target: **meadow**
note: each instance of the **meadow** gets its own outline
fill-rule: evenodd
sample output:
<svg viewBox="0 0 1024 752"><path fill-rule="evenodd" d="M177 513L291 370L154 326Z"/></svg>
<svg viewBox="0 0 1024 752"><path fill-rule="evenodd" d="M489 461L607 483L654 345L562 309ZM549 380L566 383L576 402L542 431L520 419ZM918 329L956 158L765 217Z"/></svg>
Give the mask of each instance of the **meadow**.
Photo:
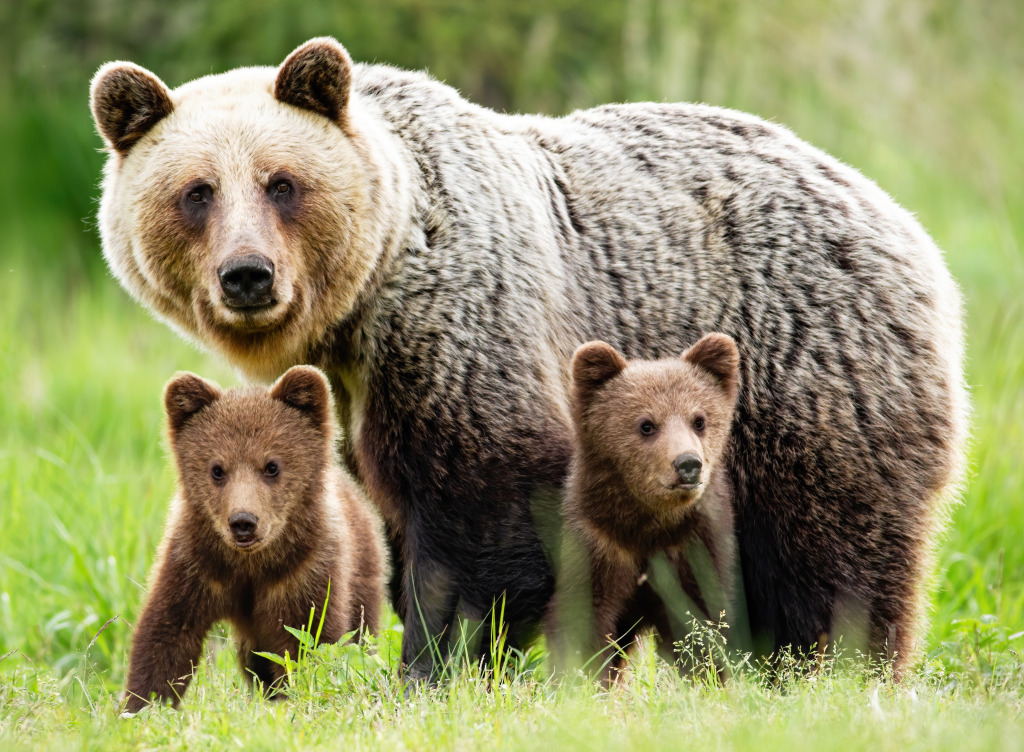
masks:
<svg viewBox="0 0 1024 752"><path fill-rule="evenodd" d="M1015 41L1024 38L1024 12L1014 2L994 3L975 14L971 3L821 3L819 8L782 0L761 14L736 3L625 2L601 6L567 2L529 3L498 20L467 4L399 2L385 13L358 2L285 16L268 3L257 3L258 27L242 25L243 3L227 2L212 12L189 0L165 26L155 2L120 18L103 2L65 10L46 3L26 3L2 32L11 76L0 82L0 140L9 169L0 215L0 694L0 747L5 749L328 748L474 749L484 747L787 749L1023 749L1024 741L1024 173L1024 60ZM251 698L243 687L224 629L215 634L181 710L155 709L126 722L116 716L130 638L174 483L163 433L161 386L177 370L192 370L230 386L240 379L223 361L186 342L128 298L103 267L93 220L101 158L85 104L89 76L104 59L130 58L159 71L170 84L236 64L274 63L303 38L323 33L338 35L355 57L429 68L475 100L499 107L554 113L613 99L698 99L754 112L780 122L869 175L914 213L937 241L964 293L967 315L967 372L975 406L969 475L938 552L926 649L909 677L899 684L838 664L772 681L757 671L739 671L729 683L684 679L644 652L624 685L607 692L583 682L558 684L547 678L542 649L507 657L510 669L492 681L467 664L439 688L406 693L395 677L401 626L393 617L374 651L329 645L310 654L294 672L292 697L279 704Z"/></svg>

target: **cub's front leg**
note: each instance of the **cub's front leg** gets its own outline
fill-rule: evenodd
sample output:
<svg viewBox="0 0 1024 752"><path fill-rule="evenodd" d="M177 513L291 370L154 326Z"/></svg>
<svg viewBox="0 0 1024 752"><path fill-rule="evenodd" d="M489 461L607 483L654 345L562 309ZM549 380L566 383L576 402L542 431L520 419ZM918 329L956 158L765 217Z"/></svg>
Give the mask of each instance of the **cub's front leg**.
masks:
<svg viewBox="0 0 1024 752"><path fill-rule="evenodd" d="M634 625L621 634L619 628L620 618L638 586L639 568L629 562L613 560L602 555L598 552L591 552L591 582L593 602L594 634L596 641L597 660L600 667L598 677L604 686L610 685L622 669L624 653L636 630Z"/></svg>
<svg viewBox="0 0 1024 752"><path fill-rule="evenodd" d="M249 640L240 639L237 646L238 659L245 682L252 688L261 690L264 696L270 699L280 700L286 697L287 674L284 667L260 655L256 652L275 652L255 647ZM294 640L294 645L289 647L288 652L293 661L297 655L298 640Z"/></svg>
<svg viewBox="0 0 1024 752"><path fill-rule="evenodd" d="M150 703L153 698L177 706L189 684L206 636L216 618L207 588L188 577L184 567L176 560L175 551L167 552L151 588L134 636L130 655L124 711L130 714L136 713Z"/></svg>

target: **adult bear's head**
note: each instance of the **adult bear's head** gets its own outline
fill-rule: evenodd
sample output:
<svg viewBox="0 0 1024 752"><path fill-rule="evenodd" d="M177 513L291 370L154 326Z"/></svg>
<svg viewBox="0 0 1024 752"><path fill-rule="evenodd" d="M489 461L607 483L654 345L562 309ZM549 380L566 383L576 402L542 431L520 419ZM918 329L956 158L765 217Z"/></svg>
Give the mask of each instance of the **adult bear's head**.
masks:
<svg viewBox="0 0 1024 752"><path fill-rule="evenodd" d="M302 362L335 322L354 309L378 265L389 235L388 225L400 201L395 168L398 158L386 135L373 130L352 87L352 63L346 51L333 39L319 38L298 47L279 68L243 68L197 80L170 91L157 76L130 62L109 62L98 71L92 83L90 107L110 155L105 172L100 222L105 257L117 278L139 300L188 336L217 348L251 376L269 380L293 363Z"/></svg>

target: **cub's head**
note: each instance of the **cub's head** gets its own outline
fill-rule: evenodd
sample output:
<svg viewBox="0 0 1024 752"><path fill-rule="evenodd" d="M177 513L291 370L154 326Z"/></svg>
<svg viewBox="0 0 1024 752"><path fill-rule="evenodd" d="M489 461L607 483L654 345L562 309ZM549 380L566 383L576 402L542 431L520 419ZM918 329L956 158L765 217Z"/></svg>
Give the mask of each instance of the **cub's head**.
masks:
<svg viewBox="0 0 1024 752"><path fill-rule="evenodd" d="M165 387L164 398L171 445L179 473L180 487L185 503L207 520L231 550L254 552L270 546L303 511L303 506L318 502L324 491L325 473L329 465L333 428L330 389L320 370L307 366L296 366L287 371L270 389L251 387L223 391L214 384L188 372L176 375Z"/></svg>
<svg viewBox="0 0 1024 752"><path fill-rule="evenodd" d="M573 358L574 411L579 448L589 466L610 473L653 510L669 510L698 501L727 444L739 389L739 355L734 341L725 334L708 334L676 359L652 361L628 361L605 342L590 342L579 347Z"/></svg>
<svg viewBox="0 0 1024 752"><path fill-rule="evenodd" d="M386 245L382 237L392 192L384 192L380 166L388 157L368 148L354 113L361 108L351 91L352 63L346 51L335 40L321 37L299 47L277 68L244 68L202 78L171 90L154 74L130 62L107 63L92 81L91 108L108 153L99 220L105 257L114 273L134 297L188 336L215 347L253 377L269 379L304 357L335 321L351 311Z"/></svg>

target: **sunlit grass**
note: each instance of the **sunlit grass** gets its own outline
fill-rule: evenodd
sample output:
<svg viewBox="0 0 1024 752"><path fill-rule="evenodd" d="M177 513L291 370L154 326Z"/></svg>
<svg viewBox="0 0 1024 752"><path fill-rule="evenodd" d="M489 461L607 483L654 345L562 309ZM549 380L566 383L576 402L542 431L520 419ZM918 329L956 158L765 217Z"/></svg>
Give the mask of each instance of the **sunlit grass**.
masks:
<svg viewBox="0 0 1024 752"><path fill-rule="evenodd" d="M117 719L117 698L106 691L104 679L84 662L62 678L22 661L8 668L0 692L0 738L6 749L141 748L279 749L283 748L460 749L659 749L691 748L779 750L806 749L923 750L947 749L1018 750L1024 729L1024 664L1019 659L1002 676L985 678L974 668L951 675L937 662L899 684L826 660L809 671L795 664L774 679L753 671L736 671L728 684L686 680L644 650L632 664L630 679L606 691L570 676L556 680L522 661L497 677L482 674L475 662L463 661L450 681L438 687L405 688L396 677L393 662L400 635L391 630L370 653L358 646L326 646L308 655L293 673L289 699L275 703L248 694L241 684L232 651L217 637L179 711L155 706L128 720Z"/></svg>

